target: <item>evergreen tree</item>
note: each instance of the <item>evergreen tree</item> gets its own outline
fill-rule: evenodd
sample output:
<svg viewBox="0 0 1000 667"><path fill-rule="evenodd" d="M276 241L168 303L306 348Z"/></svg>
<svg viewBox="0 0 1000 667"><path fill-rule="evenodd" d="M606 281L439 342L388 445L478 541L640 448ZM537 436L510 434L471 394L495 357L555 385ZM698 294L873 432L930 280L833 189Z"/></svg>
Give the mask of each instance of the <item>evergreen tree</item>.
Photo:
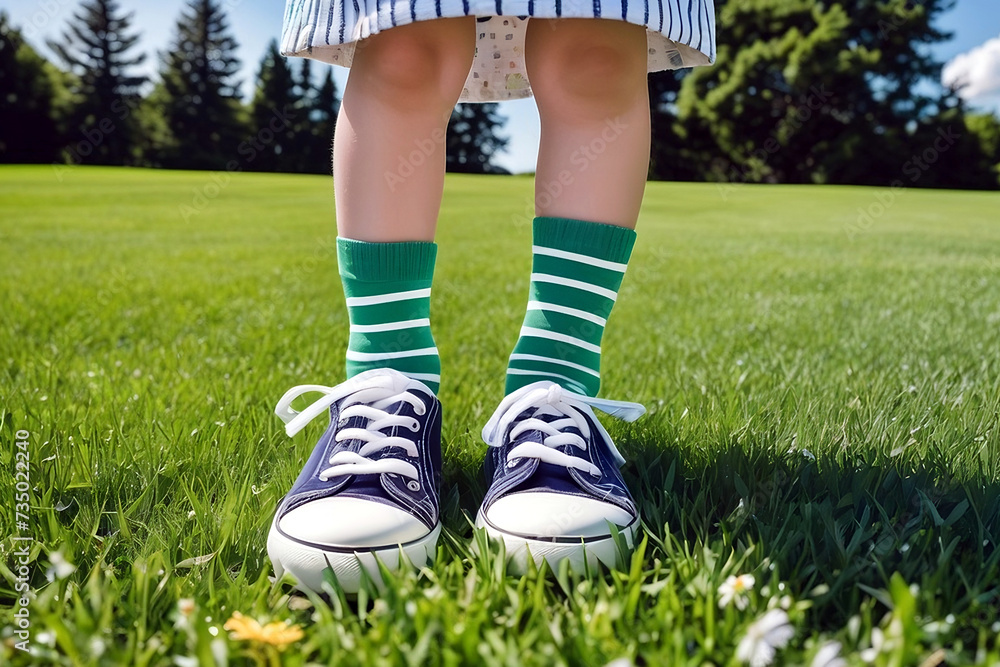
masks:
<svg viewBox="0 0 1000 667"><path fill-rule="evenodd" d="M299 98L304 101L308 107L311 103L314 92L312 80L311 65L312 61L308 58L301 58L299 74L296 80L297 92Z"/></svg>
<svg viewBox="0 0 1000 667"><path fill-rule="evenodd" d="M316 92L313 101L313 108L310 115L313 125L313 138L311 146L309 167L308 171L319 173L330 173L332 169L332 144L336 123L340 108L340 102L337 96L337 89L333 77L332 68L328 68L322 83Z"/></svg>
<svg viewBox="0 0 1000 667"><path fill-rule="evenodd" d="M460 104L453 110L448 129L446 141L447 155L447 169L453 172L476 173L508 173L503 169L490 163L494 156L505 149L510 139L496 135L497 130L506 119L499 115L497 103L485 103L483 104Z"/></svg>
<svg viewBox="0 0 1000 667"><path fill-rule="evenodd" d="M20 31L11 25L6 12L0 12L0 163L31 163L56 161L62 140L55 119L56 111L57 82L53 67L27 44Z"/></svg>
<svg viewBox="0 0 1000 667"><path fill-rule="evenodd" d="M666 70L649 74L648 80L652 139L649 170L650 178L677 180L696 180L697 172L684 172L684 167L691 163L680 156L685 148L685 143L679 140L676 129L676 103L682 80L688 70Z"/></svg>
<svg viewBox="0 0 1000 667"><path fill-rule="evenodd" d="M289 172L296 171L301 141L297 141L296 134L304 121L309 121L301 107L301 98L297 89L298 83L285 58L281 56L276 41L272 40L261 62L255 94L251 109L251 124L259 150L248 168L253 170Z"/></svg>
<svg viewBox="0 0 1000 667"><path fill-rule="evenodd" d="M117 0L89 0L81 5L80 11L75 14L59 40L49 40L48 45L76 77L73 92L76 99L70 119L71 130L69 151L71 161L104 164L128 164L133 162L134 156L132 148L135 137L135 125L131 117L139 99L139 89L148 78L130 73L130 69L144 62L146 54L128 55L138 41L138 35L129 35L133 14L122 14Z"/></svg>
<svg viewBox="0 0 1000 667"><path fill-rule="evenodd" d="M298 98L298 106L294 122L294 138L293 147L295 159L292 170L299 173L307 173L316 171L317 156L319 152L317 144L317 129L313 118L316 92L312 79L312 61L306 57L300 60L295 90Z"/></svg>
<svg viewBox="0 0 1000 667"><path fill-rule="evenodd" d="M989 171L993 174L995 182L1000 182L1000 118L992 114L986 113L972 113L965 116L965 123L967 131L976 138L981 148L985 162L989 165Z"/></svg>
<svg viewBox="0 0 1000 667"><path fill-rule="evenodd" d="M655 177L696 178L725 181L887 184L899 179L916 145L956 115L954 94L937 87L941 67L927 47L950 37L933 26L938 16L952 6L954 0L842 0L825 4L809 0L720 0L718 64L711 68L696 68L685 76L675 103L677 121L671 129L657 124L652 155L670 156L655 162ZM933 168L912 184L926 186L957 185L967 175ZM660 95L652 104L670 103L668 95Z"/></svg>
<svg viewBox="0 0 1000 667"><path fill-rule="evenodd" d="M165 166L204 169L224 169L237 165L242 168L255 161L256 148L254 142L240 144L247 131L241 120L242 107L235 77L241 65L235 55L237 43L229 32L228 22L220 5L214 0L191 0L176 26L176 35L169 52L163 55L164 117L172 135L172 144L163 157Z"/></svg>

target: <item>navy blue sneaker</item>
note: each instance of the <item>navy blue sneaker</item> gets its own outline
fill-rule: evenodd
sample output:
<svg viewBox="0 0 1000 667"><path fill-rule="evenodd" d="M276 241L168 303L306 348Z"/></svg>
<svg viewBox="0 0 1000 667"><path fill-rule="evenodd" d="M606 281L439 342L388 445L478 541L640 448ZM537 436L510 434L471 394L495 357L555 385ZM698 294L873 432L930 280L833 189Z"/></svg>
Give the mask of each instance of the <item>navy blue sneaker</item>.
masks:
<svg viewBox="0 0 1000 667"><path fill-rule="evenodd" d="M340 587L347 593L356 593L360 587L363 569L378 586L381 582L378 561L394 572L407 562L420 567L433 560L441 527L439 515L441 405L432 391L421 382L390 369L374 369L358 375L334 388L306 384L289 390L278 403L275 411L285 422L288 435L293 436L314 418L329 411L330 424L292 487L277 508L266 546L278 578L289 572L300 587L320 591L324 569L331 568ZM325 395L299 414L289 407L294 399L309 392L320 392Z"/></svg>
<svg viewBox="0 0 1000 667"><path fill-rule="evenodd" d="M489 538L502 540L514 571L525 572L529 558L538 566L544 559L554 570L562 560L570 560L570 567L579 572L600 562L612 568L618 565L618 551L613 532L620 533L629 549L633 548L639 520L638 510L618 470L624 460L593 412L592 407L632 422L646 410L639 404L597 399L569 392L556 383L544 381L530 384L505 397L483 430L483 440L490 446L485 465L490 485L476 519L476 526L484 528Z"/></svg>

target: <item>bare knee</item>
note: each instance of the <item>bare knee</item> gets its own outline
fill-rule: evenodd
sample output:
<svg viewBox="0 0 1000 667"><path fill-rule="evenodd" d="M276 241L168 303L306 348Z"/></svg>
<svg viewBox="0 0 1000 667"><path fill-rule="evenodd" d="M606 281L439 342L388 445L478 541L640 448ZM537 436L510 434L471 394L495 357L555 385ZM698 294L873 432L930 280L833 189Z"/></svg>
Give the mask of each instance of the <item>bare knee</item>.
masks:
<svg viewBox="0 0 1000 667"><path fill-rule="evenodd" d="M370 94L376 95L388 103L407 107L413 110L440 106L447 108L453 106L468 75L475 47L475 34L472 26L459 24L464 19L450 19L440 21L411 24L390 29L360 42L356 50L350 78L357 78Z"/></svg>
<svg viewBox="0 0 1000 667"><path fill-rule="evenodd" d="M526 44L526 63L530 84L541 112L583 114L589 113L602 117L619 113L635 104L638 97L644 99L646 87L646 39L643 27L618 21L586 19L546 21L531 19Z"/></svg>

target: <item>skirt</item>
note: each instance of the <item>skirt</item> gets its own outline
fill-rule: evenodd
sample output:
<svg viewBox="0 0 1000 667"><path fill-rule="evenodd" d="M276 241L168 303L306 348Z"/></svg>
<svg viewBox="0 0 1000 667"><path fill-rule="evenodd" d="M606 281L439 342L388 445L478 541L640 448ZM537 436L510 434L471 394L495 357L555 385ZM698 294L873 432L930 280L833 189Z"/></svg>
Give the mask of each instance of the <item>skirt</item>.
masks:
<svg viewBox="0 0 1000 667"><path fill-rule="evenodd" d="M459 102L492 102L530 97L531 92L524 65L524 40L527 21L531 18L600 18L621 20L646 27L649 72L712 64L716 58L714 0L287 0L281 43L282 55L305 57L350 68L357 42L371 35L398 25L437 18L476 16L477 45L474 61Z"/></svg>

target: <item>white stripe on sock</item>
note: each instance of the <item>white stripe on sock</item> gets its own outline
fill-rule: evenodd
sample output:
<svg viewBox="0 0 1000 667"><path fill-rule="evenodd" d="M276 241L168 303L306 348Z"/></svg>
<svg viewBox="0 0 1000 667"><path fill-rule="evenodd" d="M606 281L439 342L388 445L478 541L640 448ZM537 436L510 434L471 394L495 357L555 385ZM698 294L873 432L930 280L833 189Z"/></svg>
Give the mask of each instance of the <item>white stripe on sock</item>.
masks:
<svg viewBox="0 0 1000 667"><path fill-rule="evenodd" d="M429 297L431 292L430 288L414 290L362 297L350 297L346 298L346 305L349 307L374 305Z"/></svg>
<svg viewBox="0 0 1000 667"><path fill-rule="evenodd" d="M627 268L627 264L608 261L586 255L571 252L543 246L533 245L532 250L534 254L549 256L561 259L564 259L596 267L615 271L624 274Z"/></svg>
<svg viewBox="0 0 1000 667"><path fill-rule="evenodd" d="M377 353L365 353L348 350L346 356L347 360L359 362L377 361L413 357L438 355L438 351L436 347L430 347L421 349L395 352Z"/></svg>
<svg viewBox="0 0 1000 667"><path fill-rule="evenodd" d="M602 327L606 326L607 320L591 313L581 310L555 304L537 301L528 301L527 310L548 311L568 315L594 323Z"/></svg>
<svg viewBox="0 0 1000 667"><path fill-rule="evenodd" d="M375 333L431 326L428 318L410 320L369 325L350 324L350 333Z"/></svg>
<svg viewBox="0 0 1000 667"><path fill-rule="evenodd" d="M543 356L539 355L516 353L518 354L511 354L509 358L512 361L536 361L565 366L594 376L600 378L600 373L588 367L575 363Z"/></svg>
<svg viewBox="0 0 1000 667"><path fill-rule="evenodd" d="M616 301L617 297L617 292L585 282L542 273L533 273L529 276L531 281L549 283L565 286L585 291Z"/></svg>
<svg viewBox="0 0 1000 667"><path fill-rule="evenodd" d="M588 342L571 336L548 330L524 326L520 330L520 336L525 337L531 337L557 341L569 344L594 353L600 354L601 350L600 346Z"/></svg>
<svg viewBox="0 0 1000 667"><path fill-rule="evenodd" d="M580 393L586 394L587 392L585 387L578 381L563 375L549 372L507 368L507 375L532 376L539 376L550 377L560 379L572 384L582 390Z"/></svg>

